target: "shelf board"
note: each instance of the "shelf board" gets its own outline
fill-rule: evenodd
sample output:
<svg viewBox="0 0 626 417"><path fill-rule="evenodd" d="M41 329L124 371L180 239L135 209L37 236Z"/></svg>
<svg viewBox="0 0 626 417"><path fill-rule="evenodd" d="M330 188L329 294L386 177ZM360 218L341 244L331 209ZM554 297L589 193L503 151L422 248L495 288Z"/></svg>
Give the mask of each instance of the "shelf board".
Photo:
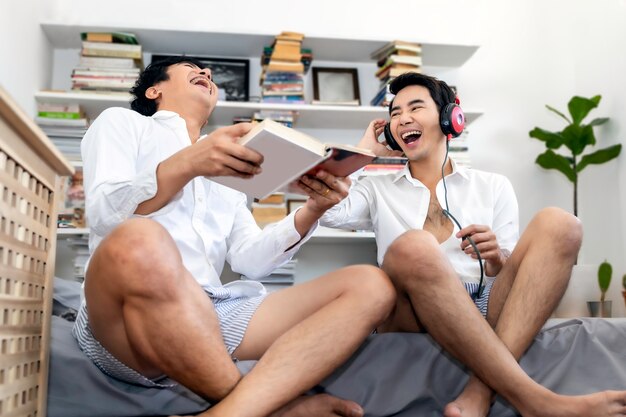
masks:
<svg viewBox="0 0 626 417"><path fill-rule="evenodd" d="M318 242L334 242L336 243L344 241L370 241L374 240L374 232L354 232L339 230L324 228L320 228L316 230L311 238L311 241ZM87 235L89 234L89 228L57 228L57 236L64 236Z"/></svg>
<svg viewBox="0 0 626 417"><path fill-rule="evenodd" d="M291 110L299 113L295 128L342 129L359 129L364 130L370 121L376 118L387 118L388 110L384 107L360 106L336 106L303 104L295 105L285 105L269 103L235 102L219 101L209 121L209 126L216 126L231 125L234 117L245 116L251 116L255 111L266 110ZM92 120L107 107L118 106L129 108L130 95L118 94L88 93L79 93L59 91L42 91L35 94L36 100L41 102L60 103L78 103ZM468 124L480 116L482 112L465 110L465 114Z"/></svg>
<svg viewBox="0 0 626 417"><path fill-rule="evenodd" d="M314 233L308 243L316 243L320 244L327 243L369 243L375 241L375 236L373 232L356 232L320 227Z"/></svg>
<svg viewBox="0 0 626 417"><path fill-rule="evenodd" d="M89 229L87 228L57 228L57 235L60 236L67 236L84 235L88 235L89 233Z"/></svg>
<svg viewBox="0 0 626 417"><path fill-rule="evenodd" d="M260 57L264 47L272 44L275 34L214 32L202 31L139 28L86 26L48 22L40 25L54 48L67 49L81 48L80 33L91 31L122 31L135 33L145 52L154 53L183 53L187 55L234 57ZM302 47L312 48L314 60L327 61L362 62L373 62L369 55L392 40L351 39L305 36ZM463 65L479 47L475 45L453 45L422 42L422 53L424 65L440 67L457 67Z"/></svg>

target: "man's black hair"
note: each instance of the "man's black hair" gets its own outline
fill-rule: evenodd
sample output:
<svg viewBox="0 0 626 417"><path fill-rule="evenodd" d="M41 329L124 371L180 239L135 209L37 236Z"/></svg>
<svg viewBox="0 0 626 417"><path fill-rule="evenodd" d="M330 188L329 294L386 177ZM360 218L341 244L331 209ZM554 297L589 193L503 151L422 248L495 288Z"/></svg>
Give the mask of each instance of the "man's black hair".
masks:
<svg viewBox="0 0 626 417"><path fill-rule="evenodd" d="M434 77L419 73L413 72L408 72L398 76L392 80L389 86L390 92L395 95L407 86L416 85L422 86L428 89L430 94L437 106L440 115L443 107L450 103L454 103L456 95L452 89L444 82ZM389 106L389 110L390 114L393 106L393 99Z"/></svg>
<svg viewBox="0 0 626 417"><path fill-rule="evenodd" d="M147 98L145 94L148 89L158 83L170 79L167 70L171 65L182 63L189 63L202 68L206 66L200 61L191 57L181 56L172 56L150 63L140 75L135 84L131 89L130 92L134 97L131 103L131 109L136 111L141 114L147 116L152 116L157 110L157 105L156 100Z"/></svg>

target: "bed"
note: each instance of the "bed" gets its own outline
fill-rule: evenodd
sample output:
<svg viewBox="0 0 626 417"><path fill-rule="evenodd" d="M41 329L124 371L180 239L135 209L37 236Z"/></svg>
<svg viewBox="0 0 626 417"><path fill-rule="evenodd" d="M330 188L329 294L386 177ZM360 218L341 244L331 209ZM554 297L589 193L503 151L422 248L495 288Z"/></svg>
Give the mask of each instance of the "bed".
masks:
<svg viewBox="0 0 626 417"><path fill-rule="evenodd" d="M393 333L372 335L350 359L311 392L325 392L356 401L364 407L367 416L440 416L442 408L459 394L468 378L465 368L447 354L426 334L410 334ZM55 285L54 315L52 322L48 402L48 417L114 417L178 415L198 413L211 405L181 386L173 389L150 389L129 385L108 377L102 373L82 354L70 333L72 322L60 316L71 316L71 308L77 307L77 284L57 279ZM610 389L626 389L626 318L606 319L580 318L567 320L551 319L544 327L520 362L525 371L535 380L554 391L565 394L581 394ZM498 396L489 416L517 416L516 411ZM254 362L239 362L240 369L244 374L254 366Z"/></svg>

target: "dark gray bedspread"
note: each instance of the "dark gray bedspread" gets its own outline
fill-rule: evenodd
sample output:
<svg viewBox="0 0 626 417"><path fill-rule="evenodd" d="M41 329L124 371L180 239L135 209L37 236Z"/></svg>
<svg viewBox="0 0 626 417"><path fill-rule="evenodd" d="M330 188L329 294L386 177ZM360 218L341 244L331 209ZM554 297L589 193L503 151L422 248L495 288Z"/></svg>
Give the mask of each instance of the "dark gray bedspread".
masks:
<svg viewBox="0 0 626 417"><path fill-rule="evenodd" d="M371 335L353 357L318 387L317 391L323 391L359 402L365 409L368 416L441 416L442 407L458 395L468 378L465 369L443 352L439 346L426 334L397 334ZM104 375L82 354L70 333L72 323L53 316L48 403L48 417L103 417L152 416L193 413L203 410L208 404L182 387L172 390L148 389L125 384ZM565 394L580 394L609 389L626 389L626 319L586 319L550 320L521 361L521 365L532 378L554 391ZM498 398L489 416L516 416L515 411ZM240 368L244 372L254 364L242 361Z"/></svg>

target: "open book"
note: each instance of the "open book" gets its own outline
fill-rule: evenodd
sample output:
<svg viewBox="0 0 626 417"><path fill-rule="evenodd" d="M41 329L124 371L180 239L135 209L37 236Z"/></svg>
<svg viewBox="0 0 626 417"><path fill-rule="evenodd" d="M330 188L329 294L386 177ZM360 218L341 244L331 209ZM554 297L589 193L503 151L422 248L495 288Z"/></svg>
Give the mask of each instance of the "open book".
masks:
<svg viewBox="0 0 626 417"><path fill-rule="evenodd" d="M283 191L302 193L292 184L305 174L314 175L317 171L322 169L338 177L346 177L371 162L376 156L368 150L358 148L349 145L325 144L305 134L266 118L237 142L255 150L263 155L262 173L249 179L245 179L233 177L212 177L211 180L242 192L252 197L262 198L274 192Z"/></svg>

